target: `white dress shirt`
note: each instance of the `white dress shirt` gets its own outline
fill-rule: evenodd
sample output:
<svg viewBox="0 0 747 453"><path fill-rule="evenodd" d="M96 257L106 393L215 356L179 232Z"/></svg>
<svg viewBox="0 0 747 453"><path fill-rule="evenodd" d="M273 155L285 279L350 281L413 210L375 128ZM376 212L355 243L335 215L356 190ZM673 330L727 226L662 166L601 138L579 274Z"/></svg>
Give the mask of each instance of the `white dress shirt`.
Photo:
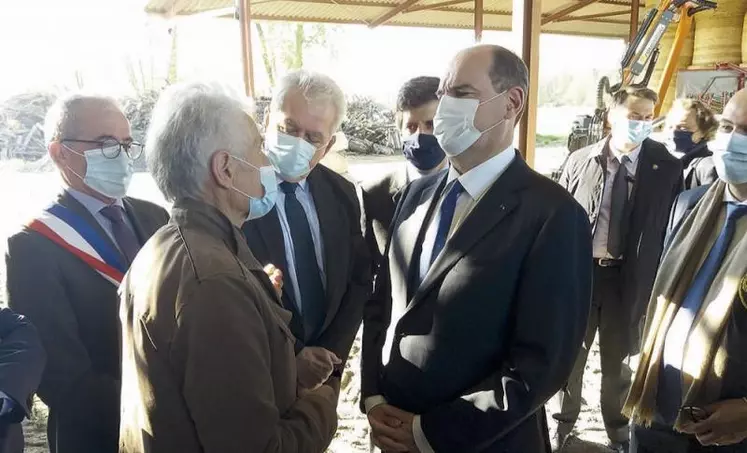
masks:
<svg viewBox="0 0 747 453"><path fill-rule="evenodd" d="M430 220L423 242L420 258L420 282L424 280L430 267L432 250L435 240L440 219L440 207L457 178L464 189L458 198L448 237L451 238L487 191L499 178L513 161L516 155L514 148L510 147L488 160L461 175L457 171L452 165L448 170L447 183L441 194L433 216ZM413 436L416 444L421 453L434 453L422 429L420 415L415 415L413 419ZM376 395L368 398L363 402L367 413L378 405L388 403L382 395ZM392 318L391 323L395 324L400 320Z"/></svg>
<svg viewBox="0 0 747 453"><path fill-rule="evenodd" d="M312 195L309 189L307 180L305 179L298 183L295 193L297 199L300 203L306 215L311 231L312 238L314 245L316 258L320 273L322 284L326 287L326 277L322 250L323 246L319 220ZM284 276L289 279L293 290L294 297L299 313L303 313L303 303L298 282L294 251L294 247L291 235L290 227L285 210L285 194L282 190L278 190L278 196L276 205L283 235L284 244L288 275ZM278 177L278 184L284 181Z"/></svg>
<svg viewBox="0 0 747 453"><path fill-rule="evenodd" d="M626 155L629 159L626 163L626 167L629 177L634 178L636 172L639 154L641 149L640 145L629 153L624 154L612 149L608 142L601 150L602 156L606 156L606 175L601 203L598 216L595 227L593 241L593 257L597 259L609 259L614 258L609 254L607 246L608 242L610 215L611 211L612 189L614 179L620 166L620 159ZM628 180L628 189L629 197L632 190L633 183ZM589 158L595 158L600 154L592 154ZM604 152L608 150L612 152Z"/></svg>

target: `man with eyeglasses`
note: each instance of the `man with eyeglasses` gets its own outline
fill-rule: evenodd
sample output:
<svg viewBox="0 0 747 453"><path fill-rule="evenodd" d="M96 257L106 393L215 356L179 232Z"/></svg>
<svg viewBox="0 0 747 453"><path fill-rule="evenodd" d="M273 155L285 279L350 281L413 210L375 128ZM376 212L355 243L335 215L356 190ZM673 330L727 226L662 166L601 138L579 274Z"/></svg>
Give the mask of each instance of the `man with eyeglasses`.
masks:
<svg viewBox="0 0 747 453"><path fill-rule="evenodd" d="M151 203L125 196L132 176L133 161L140 157L143 147L132 140L128 121L112 99L83 95L73 95L59 100L46 115L45 132L49 155L58 168L63 182L63 188L59 196L20 231L9 238L6 258L8 302L13 309L29 318L37 328L48 356L47 364L38 393L49 408L48 441L52 453L117 452L120 411L120 350L118 330L118 286L141 246L168 220L167 211Z"/></svg>
<svg viewBox="0 0 747 453"><path fill-rule="evenodd" d="M299 389L314 389L328 381L339 389L339 378L362 319L363 307L370 290L370 257L362 233L360 204L353 184L319 163L335 143L334 134L340 126L346 110L345 98L339 86L326 75L298 70L279 81L267 118L264 150L275 171L279 188L276 206L266 216L246 222L243 229L251 251L263 265L272 264L283 273L282 300L284 307L292 313L290 328L296 339Z"/></svg>

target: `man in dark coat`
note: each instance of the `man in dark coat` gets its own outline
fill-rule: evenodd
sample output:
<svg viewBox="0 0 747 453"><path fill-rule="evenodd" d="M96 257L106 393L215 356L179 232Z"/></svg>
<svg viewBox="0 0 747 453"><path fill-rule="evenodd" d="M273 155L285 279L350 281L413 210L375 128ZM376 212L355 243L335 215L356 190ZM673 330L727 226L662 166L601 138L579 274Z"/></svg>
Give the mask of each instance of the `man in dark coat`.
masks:
<svg viewBox="0 0 747 453"><path fill-rule="evenodd" d="M526 101L528 78L526 65L515 54L500 46L477 46L458 53L442 83L440 103L434 121L434 132L450 161L450 171L419 179L406 188L399 203L383 274L377 277L376 294L366 312L363 343L362 384L363 404L371 424L374 443L384 451L437 452L549 452L549 446L543 405L566 382L579 351L590 304L591 278L591 238L589 224L581 207L556 184L531 170L512 145L514 128Z"/></svg>
<svg viewBox="0 0 747 453"><path fill-rule="evenodd" d="M560 450L571 432L580 412L583 374L589 350L598 329L600 342L602 375L601 396L602 415L611 446L618 451L627 451L629 442L628 421L621 413L622 404L630 385L631 373L627 359L637 351L640 338L641 320L647 304L663 245L669 211L673 201L682 188L682 167L680 161L669 153L665 145L649 139L657 95L649 89L625 89L615 95L609 116L612 127L611 135L602 141L571 154L559 183L568 190L586 211L593 230L594 258L594 290L591 315L582 350L568 384L558 396L559 410L553 414L558 426L553 449Z"/></svg>
<svg viewBox="0 0 747 453"><path fill-rule="evenodd" d="M36 326L47 353L47 364L39 390L39 396L49 406L48 439L51 453L117 452L120 408L120 347L117 316L119 282L140 248L154 232L168 221L167 211L154 204L125 196L132 174L132 160L140 157L142 146L131 139L129 122L112 99L75 95L60 100L49 112L44 130L50 157L57 166L64 182L64 189L47 209L20 231L9 238L6 260L8 301L11 308L24 315Z"/></svg>

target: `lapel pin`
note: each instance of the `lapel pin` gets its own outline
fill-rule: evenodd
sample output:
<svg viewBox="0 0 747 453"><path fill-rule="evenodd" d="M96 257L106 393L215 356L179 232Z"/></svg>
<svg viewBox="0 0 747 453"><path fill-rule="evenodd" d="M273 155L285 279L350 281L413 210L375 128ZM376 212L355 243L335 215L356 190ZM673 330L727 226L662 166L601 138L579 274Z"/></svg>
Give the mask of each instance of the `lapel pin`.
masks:
<svg viewBox="0 0 747 453"><path fill-rule="evenodd" d="M658 170L659 166L656 164L653 165L653 170Z"/></svg>

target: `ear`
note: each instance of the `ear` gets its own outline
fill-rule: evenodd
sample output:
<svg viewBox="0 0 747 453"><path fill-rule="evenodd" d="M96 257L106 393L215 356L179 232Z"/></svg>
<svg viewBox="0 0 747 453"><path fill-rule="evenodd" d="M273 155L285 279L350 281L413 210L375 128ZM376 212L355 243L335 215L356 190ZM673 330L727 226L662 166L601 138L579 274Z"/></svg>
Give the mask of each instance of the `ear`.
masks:
<svg viewBox="0 0 747 453"><path fill-rule="evenodd" d="M70 158L69 154L62 144L59 142L51 142L48 146L48 152L53 162L60 168L65 168L68 166L68 162Z"/></svg>
<svg viewBox="0 0 747 453"><path fill-rule="evenodd" d="M703 139L704 138L702 133L699 131L697 131L693 133L692 138L693 143L697 144L701 142Z"/></svg>
<svg viewBox="0 0 747 453"><path fill-rule="evenodd" d="M209 171L216 184L220 187L226 189L233 187L233 181L236 171L235 166L228 152L224 150L220 150L215 152L214 152L209 161Z"/></svg>
<svg viewBox="0 0 747 453"><path fill-rule="evenodd" d="M329 152L336 142L336 135L333 135L325 149L323 151L320 160L326 156Z"/></svg>
<svg viewBox="0 0 747 453"><path fill-rule="evenodd" d="M519 118L521 115L525 106L526 94L524 90L518 87L513 87L507 92L508 106L508 110L514 117Z"/></svg>

